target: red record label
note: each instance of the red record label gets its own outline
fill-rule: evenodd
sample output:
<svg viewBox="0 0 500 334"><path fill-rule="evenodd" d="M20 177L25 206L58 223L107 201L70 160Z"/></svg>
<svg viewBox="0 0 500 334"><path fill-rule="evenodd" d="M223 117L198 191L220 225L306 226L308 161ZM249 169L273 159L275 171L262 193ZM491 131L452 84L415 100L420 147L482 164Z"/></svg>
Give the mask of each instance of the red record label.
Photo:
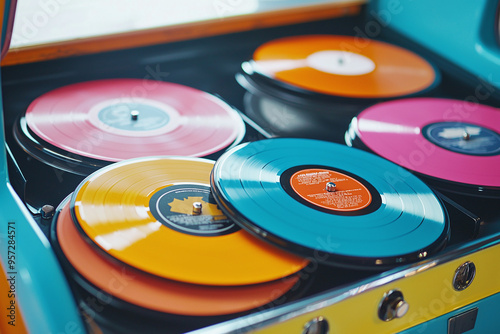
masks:
<svg viewBox="0 0 500 334"><path fill-rule="evenodd" d="M231 145L244 134L244 124L235 110L214 96L199 90L178 84L138 79L110 79L79 83L59 88L42 95L31 103L26 113L26 121L29 128L34 134L44 141L67 152L90 158L113 162L136 157L164 155L177 155L197 157L209 156Z"/></svg>

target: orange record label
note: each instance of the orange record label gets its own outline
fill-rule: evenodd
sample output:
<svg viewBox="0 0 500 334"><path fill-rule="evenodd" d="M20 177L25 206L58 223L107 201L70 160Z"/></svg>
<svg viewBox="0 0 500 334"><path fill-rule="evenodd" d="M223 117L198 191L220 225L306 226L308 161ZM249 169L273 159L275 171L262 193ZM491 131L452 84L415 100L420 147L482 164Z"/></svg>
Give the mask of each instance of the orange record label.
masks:
<svg viewBox="0 0 500 334"><path fill-rule="evenodd" d="M360 182L349 176L335 171L324 169L305 169L297 172L292 175L290 181L292 188L296 194L306 201L319 207L339 211L353 211L360 210L370 205L372 198L371 194L367 188Z"/></svg>

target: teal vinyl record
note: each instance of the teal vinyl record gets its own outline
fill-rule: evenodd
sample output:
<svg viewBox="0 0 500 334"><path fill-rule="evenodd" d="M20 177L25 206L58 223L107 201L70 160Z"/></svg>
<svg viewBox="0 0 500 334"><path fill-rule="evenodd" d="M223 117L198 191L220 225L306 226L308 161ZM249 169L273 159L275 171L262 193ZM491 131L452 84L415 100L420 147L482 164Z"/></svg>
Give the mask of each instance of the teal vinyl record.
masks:
<svg viewBox="0 0 500 334"><path fill-rule="evenodd" d="M368 269L387 267L421 260L442 249L449 238L450 231L447 213L440 200L428 186L415 176L396 164L367 152L335 143L309 139L275 138L240 145L223 154L214 167L211 177L211 185L217 201L222 210L238 224L266 241L315 261L339 266Z"/></svg>

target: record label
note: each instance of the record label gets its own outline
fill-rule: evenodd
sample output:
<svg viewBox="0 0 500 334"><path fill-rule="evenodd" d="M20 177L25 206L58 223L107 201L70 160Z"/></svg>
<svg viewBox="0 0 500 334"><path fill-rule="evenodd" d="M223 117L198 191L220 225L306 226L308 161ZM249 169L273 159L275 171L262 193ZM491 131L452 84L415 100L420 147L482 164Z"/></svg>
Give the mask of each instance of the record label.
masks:
<svg viewBox="0 0 500 334"><path fill-rule="evenodd" d="M129 136L147 136L158 135L173 130L178 124L179 114L173 107L148 99L132 99L122 98L103 101L92 108L89 112L89 121L93 123L96 127L107 132Z"/></svg>
<svg viewBox="0 0 500 334"><path fill-rule="evenodd" d="M155 218L164 225L177 231L191 235L206 236L219 236L232 233L238 231L239 227L231 220L226 217L218 207L214 199L208 186L191 184L173 185L162 189L152 196L150 202L150 206L151 212Z"/></svg>
<svg viewBox="0 0 500 334"><path fill-rule="evenodd" d="M436 123L432 123L424 127L422 131L424 137L436 145L454 152L472 155L485 156L498 155L500 152L500 135L494 131L481 126L468 123L458 122L440 122Z"/></svg>
<svg viewBox="0 0 500 334"><path fill-rule="evenodd" d="M307 57L307 64L312 68L327 73L341 75L360 75L367 74L373 71L377 65L369 58L360 54L345 51L331 50L326 51L319 51L314 53Z"/></svg>
<svg viewBox="0 0 500 334"><path fill-rule="evenodd" d="M362 209L368 206L371 202L372 196L366 187L360 182L349 176L335 171L324 169L305 169L295 173L291 176L290 181L292 188L300 197L309 202L322 208L339 211L354 211Z"/></svg>
<svg viewBox="0 0 500 334"><path fill-rule="evenodd" d="M280 177L280 182L281 186L285 192L300 203L308 207L325 213L342 216L356 216L365 215L373 212L381 206L382 202L382 198L380 194L373 185L357 175L344 170L322 165L298 165L283 171Z"/></svg>

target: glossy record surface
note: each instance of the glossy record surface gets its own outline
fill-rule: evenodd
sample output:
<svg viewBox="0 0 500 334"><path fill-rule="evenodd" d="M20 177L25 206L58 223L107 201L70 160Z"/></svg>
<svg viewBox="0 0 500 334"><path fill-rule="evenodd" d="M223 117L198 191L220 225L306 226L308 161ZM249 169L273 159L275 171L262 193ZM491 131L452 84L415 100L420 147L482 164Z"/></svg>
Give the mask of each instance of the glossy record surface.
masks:
<svg viewBox="0 0 500 334"><path fill-rule="evenodd" d="M229 234L214 236L201 236L180 232L168 227L157 220L153 215L150 208L151 197L159 191L173 185L194 184L209 186L213 161L203 159L175 157L151 157L130 160L108 166L91 175L83 181L74 193L71 200L75 223L91 241L94 245L104 251L103 255L110 256L133 267L164 278L190 283L210 285L244 285L272 281L295 273L307 265L307 261L259 240L241 229ZM189 218L189 213L183 216Z"/></svg>
<svg viewBox="0 0 500 334"><path fill-rule="evenodd" d="M435 178L466 184L496 187L500 187L500 111L492 107L459 100L431 98L415 98L380 103L364 110L357 116L356 134L367 147L375 153L404 167ZM447 140L442 139L443 144L449 143L447 148L430 141L424 134L426 127L433 124L437 124L442 126L441 136ZM470 131L470 137L467 141L462 138L465 131ZM449 127L443 126L449 123Z"/></svg>
<svg viewBox="0 0 500 334"><path fill-rule="evenodd" d="M219 287L190 284L168 280L144 273L106 258L85 241L72 221L69 205L65 205L57 218L57 240L65 256L78 273L98 288L122 300L144 308L174 314L201 316L220 315L240 312L260 306L269 302L290 290L298 280L297 276L262 284L238 287Z"/></svg>
<svg viewBox="0 0 500 334"><path fill-rule="evenodd" d="M26 120L28 127L37 137L54 146L67 152L90 158L114 162L135 157L165 155L177 155L199 157L207 156L227 147L244 134L244 124L235 110L214 96L193 88L177 84L158 81L133 79L110 79L78 83L62 87L48 92L33 101L26 112ZM131 112L138 112L137 120L132 119Z"/></svg>
<svg viewBox="0 0 500 334"><path fill-rule="evenodd" d="M217 162L214 169L212 183L215 193L230 215L255 233L283 247L310 254L327 253L326 261L336 262L336 255L374 259L418 252L426 248L430 251L445 238L448 232L447 218L440 202L429 188L417 178L397 165L371 154L341 145L321 141L300 139L271 139L240 145L225 153ZM373 212L348 216L325 212L303 204L285 192L280 181L285 171L302 165L315 165L332 167L352 173L355 177L363 179L373 186L380 195L380 206Z"/></svg>
<svg viewBox="0 0 500 334"><path fill-rule="evenodd" d="M384 42L356 37L327 35L306 35L289 37L273 40L262 45L253 54L253 66L255 71L270 78L304 89L330 95L357 98L378 98L404 96L414 94L430 88L437 81L437 75L435 70L427 61L411 51Z"/></svg>

